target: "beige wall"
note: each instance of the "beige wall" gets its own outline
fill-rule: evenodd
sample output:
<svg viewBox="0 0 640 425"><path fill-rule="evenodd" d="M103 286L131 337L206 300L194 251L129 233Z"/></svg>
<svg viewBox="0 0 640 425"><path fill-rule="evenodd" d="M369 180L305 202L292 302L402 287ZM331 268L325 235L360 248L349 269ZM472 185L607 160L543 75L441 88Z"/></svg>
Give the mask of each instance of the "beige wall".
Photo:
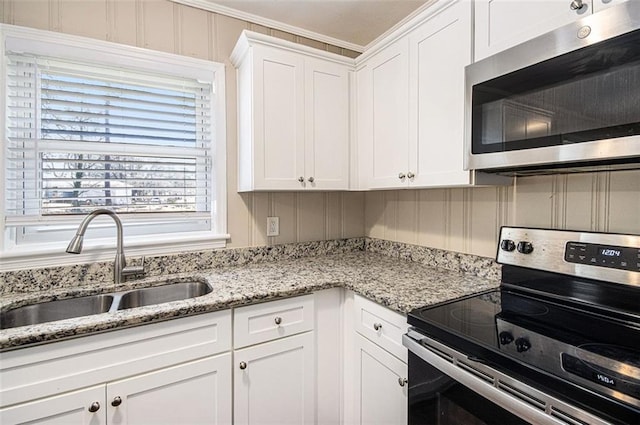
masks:
<svg viewBox="0 0 640 425"><path fill-rule="evenodd" d="M232 237L229 246L235 247L364 236L364 193L272 193L240 194L236 192L237 171L236 86L235 70L229 61L229 56L242 30L249 29L352 57L355 53L333 46L224 16L162 0L0 0L0 22L72 34L226 63L227 123L228 231ZM280 237L266 238L266 217L271 215L280 216Z"/></svg>
<svg viewBox="0 0 640 425"><path fill-rule="evenodd" d="M498 231L501 225L515 225L535 227L629 233L640 234L640 171L607 172L519 178L514 186L494 188L443 189L372 192L366 194L365 209L367 236L485 256L494 256Z"/></svg>
<svg viewBox="0 0 640 425"><path fill-rule="evenodd" d="M494 256L498 228L503 224L603 231L640 233L640 171L520 178L513 187L456 189L411 190L359 193L260 193L239 195L236 191L236 75L228 59L241 30L250 29L350 56L354 55L339 48L223 16L162 0L0 0L0 17L2 22L80 35L222 62L227 65L228 232L233 236L230 245L235 247L360 236L368 236L487 256ZM281 237L266 238L266 217L270 215L280 216Z"/></svg>

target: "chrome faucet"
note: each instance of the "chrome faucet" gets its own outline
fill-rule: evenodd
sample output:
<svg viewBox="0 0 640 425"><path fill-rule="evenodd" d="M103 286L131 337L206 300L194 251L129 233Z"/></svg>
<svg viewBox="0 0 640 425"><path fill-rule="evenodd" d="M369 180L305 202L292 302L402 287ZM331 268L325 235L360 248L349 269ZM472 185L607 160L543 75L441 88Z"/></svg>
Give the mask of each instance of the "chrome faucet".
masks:
<svg viewBox="0 0 640 425"><path fill-rule="evenodd" d="M105 214L108 215L115 221L117 229L117 250L114 265L114 284L119 284L125 280L126 276L140 274L144 274L144 256L140 266L126 266L126 260L123 245L123 233L122 224L119 218L115 212L105 209L96 209L90 213L84 218L79 227L76 234L72 239L66 249L66 253L80 254L82 250L83 238L89 224L96 216Z"/></svg>

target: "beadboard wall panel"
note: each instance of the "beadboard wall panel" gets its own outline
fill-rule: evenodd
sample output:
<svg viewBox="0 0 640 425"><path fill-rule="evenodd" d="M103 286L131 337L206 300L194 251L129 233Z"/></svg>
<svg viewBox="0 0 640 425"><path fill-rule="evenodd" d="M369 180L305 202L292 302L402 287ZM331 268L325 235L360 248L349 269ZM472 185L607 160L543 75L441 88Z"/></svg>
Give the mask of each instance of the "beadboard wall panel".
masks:
<svg viewBox="0 0 640 425"><path fill-rule="evenodd" d="M640 234L640 170L588 173L518 178L513 186L495 187L388 191L367 193L365 197L365 217L366 235L371 237L409 243L488 257L495 256L499 227L505 225Z"/></svg>
<svg viewBox="0 0 640 425"><path fill-rule="evenodd" d="M232 237L228 245L232 247L255 246L312 240L368 236L491 257L494 256L498 230L501 225L516 225L618 232L640 233L640 171L635 171L518 178L514 187L452 189L406 190L358 193L237 193L237 140L236 77L228 58L241 31L247 29L353 57L358 53L265 27L164 0L95 0L82 2L69 0L0 0L0 19L5 23L68 33L222 62L227 65L227 126L228 230ZM266 237L266 216L280 216L280 237Z"/></svg>
<svg viewBox="0 0 640 425"><path fill-rule="evenodd" d="M228 59L242 30L248 29L354 58L358 53L258 25L165 0L94 0L88 1L66 0L0 0L0 22L72 34L225 63L226 67L228 231L231 235L230 247L256 246L338 238L360 237L364 235L364 195L360 193L237 193L237 111L235 70ZM280 237L266 237L266 216L280 216Z"/></svg>

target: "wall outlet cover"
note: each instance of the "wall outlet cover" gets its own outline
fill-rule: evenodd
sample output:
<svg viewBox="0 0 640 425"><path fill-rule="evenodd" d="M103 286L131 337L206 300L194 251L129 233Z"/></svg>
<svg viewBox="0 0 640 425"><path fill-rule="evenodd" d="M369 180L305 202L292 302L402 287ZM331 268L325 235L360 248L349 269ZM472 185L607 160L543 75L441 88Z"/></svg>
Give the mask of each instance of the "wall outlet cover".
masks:
<svg viewBox="0 0 640 425"><path fill-rule="evenodd" d="M268 237L279 236L279 217L267 217L267 235Z"/></svg>

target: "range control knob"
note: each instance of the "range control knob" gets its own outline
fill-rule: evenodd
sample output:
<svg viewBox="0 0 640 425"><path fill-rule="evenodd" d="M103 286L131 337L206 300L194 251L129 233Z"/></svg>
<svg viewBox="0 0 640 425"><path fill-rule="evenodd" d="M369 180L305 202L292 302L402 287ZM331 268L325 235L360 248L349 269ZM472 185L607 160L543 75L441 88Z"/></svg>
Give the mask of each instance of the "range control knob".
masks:
<svg viewBox="0 0 640 425"><path fill-rule="evenodd" d="M517 251L524 254L530 254L534 250L533 246L530 242L524 241L520 241L517 245Z"/></svg>
<svg viewBox="0 0 640 425"><path fill-rule="evenodd" d="M528 351L531 348L531 344L528 339L524 338L519 338L515 340L515 343L516 351L520 353Z"/></svg>
<svg viewBox="0 0 640 425"><path fill-rule="evenodd" d="M510 252L515 250L516 246L515 242L513 240L505 239L503 240L502 240L500 244L500 248L504 251L508 251Z"/></svg>
<svg viewBox="0 0 640 425"><path fill-rule="evenodd" d="M513 335L510 332L504 331L499 333L499 341L501 345L507 345L511 343L514 339Z"/></svg>

